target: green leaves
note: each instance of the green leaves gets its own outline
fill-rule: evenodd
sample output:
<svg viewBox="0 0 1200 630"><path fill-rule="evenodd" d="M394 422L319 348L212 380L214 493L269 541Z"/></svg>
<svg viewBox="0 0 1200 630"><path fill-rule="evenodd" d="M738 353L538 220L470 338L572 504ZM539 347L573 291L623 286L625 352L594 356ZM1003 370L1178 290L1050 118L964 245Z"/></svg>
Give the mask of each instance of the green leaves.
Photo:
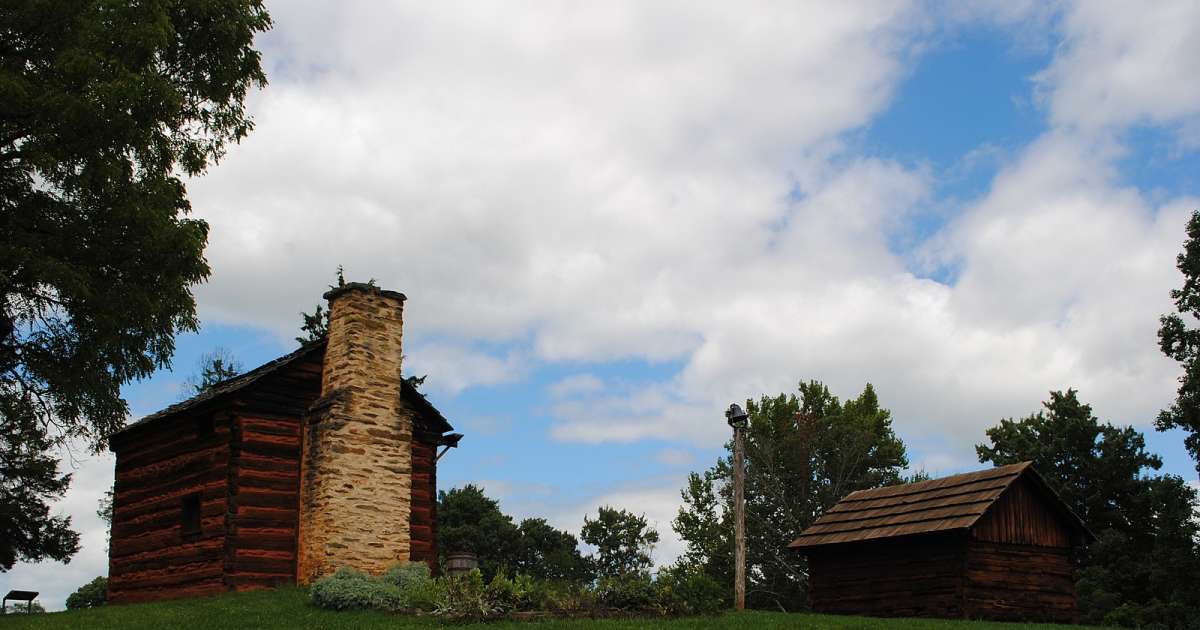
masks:
<svg viewBox="0 0 1200 630"><path fill-rule="evenodd" d="M584 542L598 548L594 562L597 576L614 578L631 574L647 573L652 566L651 550L659 540L659 533L649 526L644 516L602 505L595 520L585 516L581 537Z"/></svg>
<svg viewBox="0 0 1200 630"><path fill-rule="evenodd" d="M1184 285L1170 293L1178 312L1161 316L1158 334L1160 350L1167 356L1181 364L1185 373L1180 377L1176 400L1170 408L1161 411L1154 424L1160 432L1178 427L1190 433L1185 439L1185 446L1196 462L1196 469L1200 474L1200 330L1188 326L1185 319L1194 323L1200 316L1200 211L1194 211L1187 225L1187 239L1183 251L1177 258L1177 267L1184 277Z"/></svg>
<svg viewBox="0 0 1200 630"><path fill-rule="evenodd" d="M74 551L66 522L38 515L67 488L52 466L26 464L47 459L34 455L78 438L100 451L105 437L122 426L129 412L119 393L121 385L170 364L176 333L199 326L191 287L209 276L204 255L209 226L186 215L190 208L181 175L198 175L252 128L243 103L250 88L266 84L253 38L271 25L260 0L149 0L133 3L116 0L14 1L0 4L0 258L0 461L17 471L0 486L0 567L7 568L17 559L68 558Z"/></svg>

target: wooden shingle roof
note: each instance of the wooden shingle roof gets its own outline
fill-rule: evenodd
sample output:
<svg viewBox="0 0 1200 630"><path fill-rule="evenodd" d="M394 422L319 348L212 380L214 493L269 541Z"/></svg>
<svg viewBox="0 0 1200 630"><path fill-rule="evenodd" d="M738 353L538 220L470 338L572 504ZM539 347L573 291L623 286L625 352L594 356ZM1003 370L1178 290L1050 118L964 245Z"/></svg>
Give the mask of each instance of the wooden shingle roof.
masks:
<svg viewBox="0 0 1200 630"><path fill-rule="evenodd" d="M801 534L789 547L799 549L839 543L853 542L971 528L1018 478L1026 477L1041 489L1056 511L1076 529L1091 537L1085 526L1053 492L1033 469L1030 461L920 482L853 492L837 503Z"/></svg>
<svg viewBox="0 0 1200 630"><path fill-rule="evenodd" d="M136 428L168 418L177 417L183 413L197 409L248 389L265 378L279 373L295 363L314 358L322 359L328 342L324 338L304 343L297 350L266 363L252 370L217 383L193 397L141 418L110 435L110 439ZM415 409L423 414L437 432L444 433L454 430L449 422L408 379L401 379L401 394L403 400L413 405Z"/></svg>

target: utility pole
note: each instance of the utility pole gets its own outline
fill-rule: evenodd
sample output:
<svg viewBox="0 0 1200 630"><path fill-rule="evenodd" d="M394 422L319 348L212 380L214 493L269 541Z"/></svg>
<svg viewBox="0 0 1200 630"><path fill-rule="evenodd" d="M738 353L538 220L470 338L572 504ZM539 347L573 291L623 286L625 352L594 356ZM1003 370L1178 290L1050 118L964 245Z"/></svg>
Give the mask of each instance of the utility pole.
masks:
<svg viewBox="0 0 1200 630"><path fill-rule="evenodd" d="M744 431L748 422L748 415L738 404L731 404L725 415L734 432L734 458L733 462L734 482L735 544L734 554L735 558L735 610L742 611L745 607L745 589L746 581L745 558L745 516L744 483L745 472L744 465Z"/></svg>

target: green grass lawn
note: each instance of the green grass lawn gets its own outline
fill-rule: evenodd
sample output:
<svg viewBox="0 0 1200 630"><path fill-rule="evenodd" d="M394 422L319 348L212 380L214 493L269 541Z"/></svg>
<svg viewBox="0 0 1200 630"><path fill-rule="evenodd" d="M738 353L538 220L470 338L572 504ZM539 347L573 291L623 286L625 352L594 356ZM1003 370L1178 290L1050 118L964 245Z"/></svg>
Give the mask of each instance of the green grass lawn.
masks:
<svg viewBox="0 0 1200 630"><path fill-rule="evenodd" d="M374 612L334 612L321 610L308 605L305 591L297 587L273 591L231 594L218 597L110 607L91 610L31 615L11 614L0 617L0 630L71 628L102 630L130 630L178 628L201 628L205 630L264 629L395 629L436 627L445 625L430 617L415 617ZM752 611L711 617L698 617L668 620L590 620L521 622L498 622L468 626L455 623L452 627L484 627L490 630L522 629L529 630L584 629L629 630L641 628L704 629L788 629L871 630L879 629L912 630L1021 630L1082 629L1078 626L849 617Z"/></svg>

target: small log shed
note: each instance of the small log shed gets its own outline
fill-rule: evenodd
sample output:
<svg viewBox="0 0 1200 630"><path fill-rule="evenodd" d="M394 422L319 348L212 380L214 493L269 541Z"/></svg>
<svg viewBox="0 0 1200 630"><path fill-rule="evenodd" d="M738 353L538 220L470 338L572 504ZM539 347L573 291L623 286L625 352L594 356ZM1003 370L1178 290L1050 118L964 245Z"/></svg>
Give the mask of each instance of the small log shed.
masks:
<svg viewBox="0 0 1200 630"><path fill-rule="evenodd" d="M788 546L808 556L811 602L816 612L881 616L911 616L1069 622L1077 616L1070 555L1073 548L1095 540L1084 524L1048 486L1028 462L914 483L853 492L842 499Z"/></svg>

